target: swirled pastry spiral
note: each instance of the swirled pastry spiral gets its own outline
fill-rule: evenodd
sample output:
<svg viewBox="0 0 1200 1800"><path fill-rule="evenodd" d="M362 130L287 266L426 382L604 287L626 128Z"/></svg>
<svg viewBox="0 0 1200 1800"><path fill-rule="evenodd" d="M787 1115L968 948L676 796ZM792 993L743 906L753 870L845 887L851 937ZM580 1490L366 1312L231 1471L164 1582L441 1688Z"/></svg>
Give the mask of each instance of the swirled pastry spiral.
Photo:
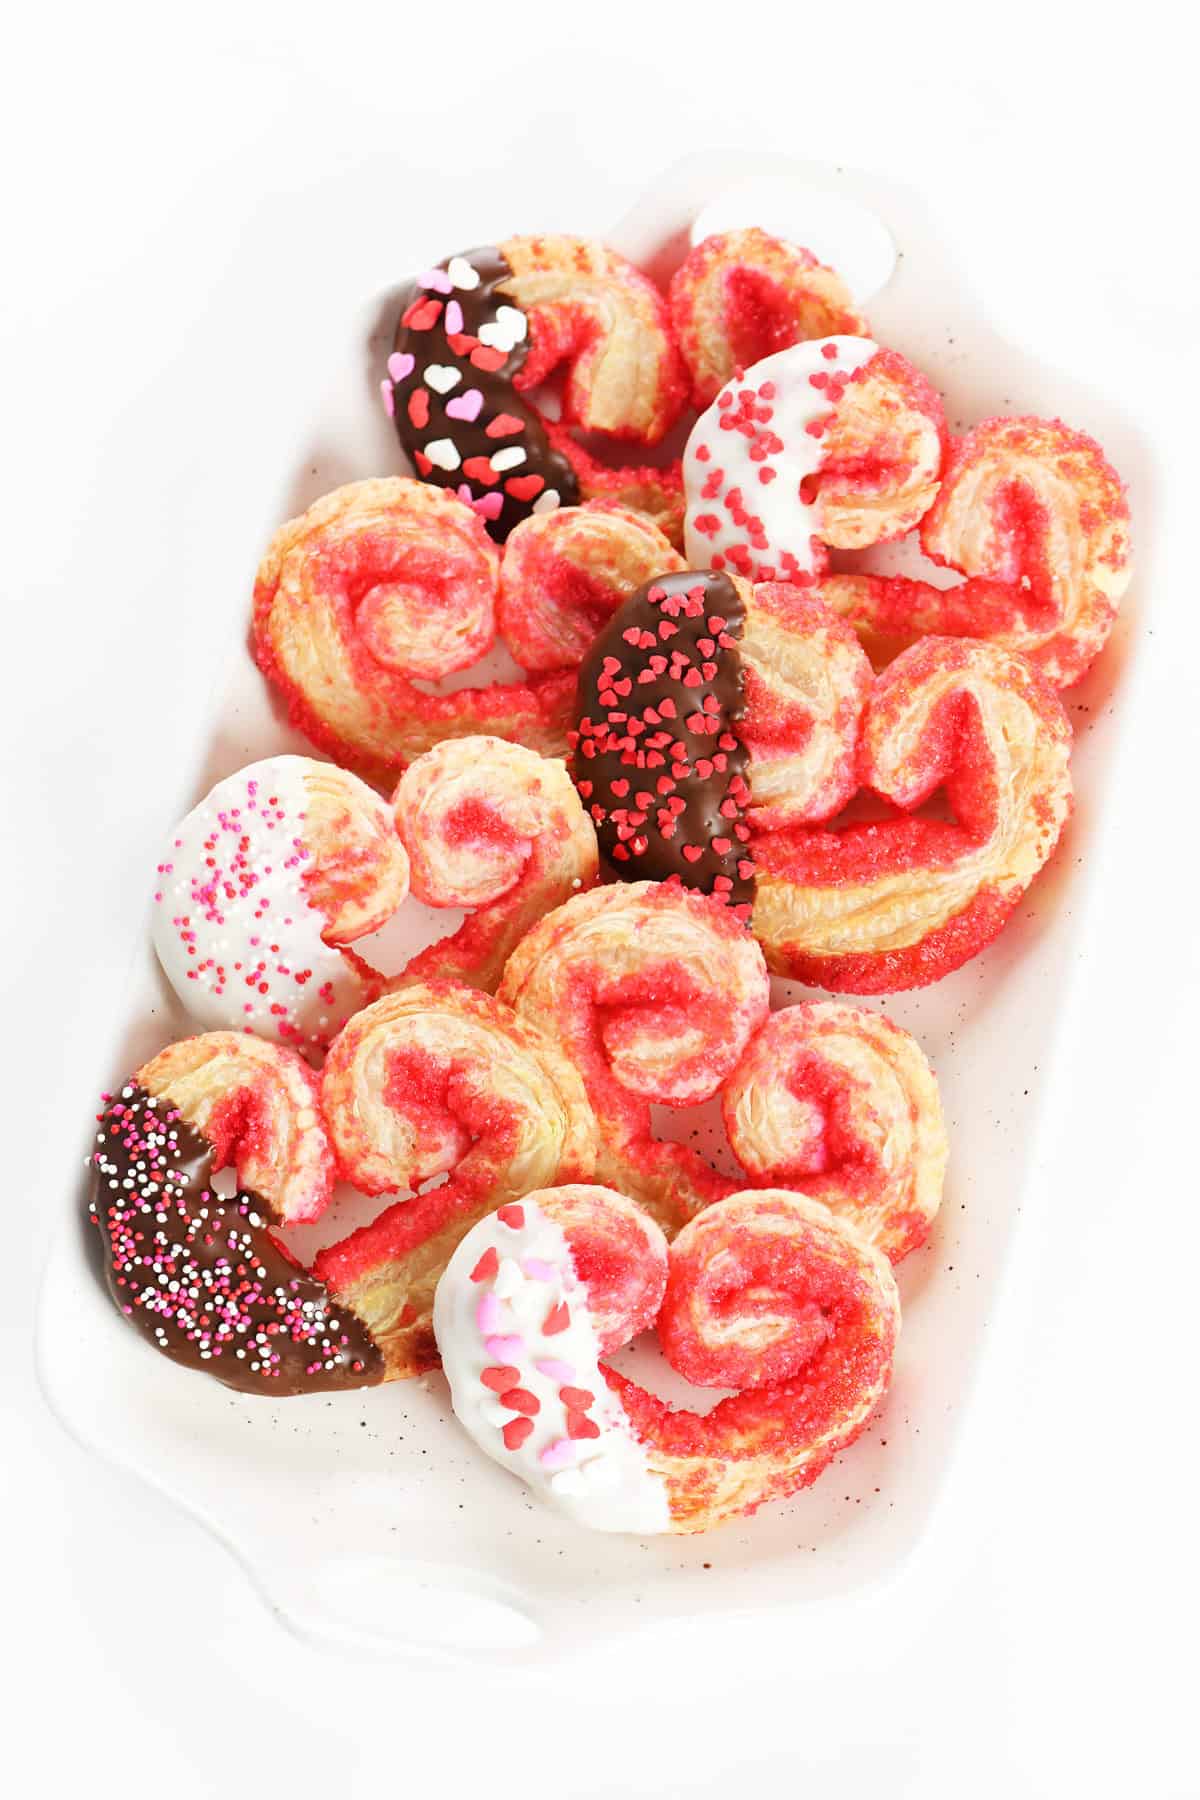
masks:
<svg viewBox="0 0 1200 1800"><path fill-rule="evenodd" d="M653 1140L650 1105L691 1106L712 1097L727 1078L768 1009L768 980L761 953L749 934L719 902L675 886L644 882L597 888L552 912L521 941L508 964L498 993L522 1018L541 1029L580 1072L601 1131L596 1168L599 1180L633 1197L670 1230L730 1188L702 1158L685 1146Z"/></svg>
<svg viewBox="0 0 1200 1800"><path fill-rule="evenodd" d="M693 404L707 407L736 372L800 341L840 335L867 336L867 326L841 278L806 249L780 240L756 227L712 235L693 248L671 280L668 297L673 328L692 380Z"/></svg>
<svg viewBox="0 0 1200 1800"><path fill-rule="evenodd" d="M900 1316L895 1284L886 1258L815 1199L770 1190L734 1194L710 1206L684 1227L667 1252L668 1275L657 1331L667 1359L687 1380L737 1390L707 1413L672 1409L656 1395L603 1365L587 1272L575 1258L573 1237L552 1216L554 1195L535 1194L478 1222L456 1250L438 1286L433 1321L457 1416L485 1452L527 1482L543 1500L579 1523L602 1531L700 1532L810 1484L867 1423L888 1386ZM609 1210L620 1221L620 1199L594 1188L588 1205L600 1220Z"/></svg>
<svg viewBox="0 0 1200 1800"><path fill-rule="evenodd" d="M453 1248L480 1214L537 1187L591 1178L596 1156L596 1125L578 1073L552 1043L498 1000L447 981L402 987L354 1016L331 1046L321 1081L324 1112L341 1174L367 1195L413 1194L387 1207L375 1221L318 1254L314 1272L368 1324L384 1355L387 1379L414 1374L436 1362L430 1319L434 1286ZM441 1174L448 1180L421 1193L416 1191Z"/></svg>
<svg viewBox="0 0 1200 1800"><path fill-rule="evenodd" d="M810 1002L776 1011L762 1026L721 1093L729 1144L748 1175L765 1186L795 1188L823 1202L895 1262L925 1241L941 1200L947 1144L937 1083L915 1038L883 1016L838 1002Z"/></svg>
<svg viewBox="0 0 1200 1800"><path fill-rule="evenodd" d="M1057 698L1024 661L991 644L925 637L878 675L865 710L860 749L860 777L876 793L907 813L943 786L955 820L900 816L830 831L799 828L765 834L754 845L757 873L753 926L773 971L836 991L871 993L923 985L958 967L994 937L1056 845L1071 807L1070 729Z"/></svg>
<svg viewBox="0 0 1200 1800"><path fill-rule="evenodd" d="M652 577L679 569L684 563L669 541L645 514L615 503L593 500L580 507L567 508L530 519L517 526L508 539L501 568L498 608L499 629L518 663L532 673L577 668L597 634L630 593Z"/></svg>
<svg viewBox="0 0 1200 1800"><path fill-rule="evenodd" d="M299 1055L249 1034L218 1031L195 1036L169 1045L134 1073L134 1082L164 1108L173 1109L212 1146L214 1171L233 1166L240 1186L254 1193L277 1221L290 1224L312 1221L321 1215L333 1191L333 1158L320 1110L319 1080Z"/></svg>
<svg viewBox="0 0 1200 1800"><path fill-rule="evenodd" d="M464 500L418 481L398 478L353 483L326 496L277 532L257 573L254 600L254 647L259 666L284 694L292 724L316 744L385 786L412 759L444 738L490 732L552 755L563 748L569 681L507 683L431 695L420 685L467 668L493 645L500 559L482 524Z"/></svg>
<svg viewBox="0 0 1200 1800"><path fill-rule="evenodd" d="M842 574L824 581L820 597L857 629L874 660L882 662L923 634L983 637L1025 657L1050 684L1063 689L1080 680L1107 640L1132 570L1128 504L1119 478L1094 441L1058 422L1026 418L990 418L952 442L937 498L921 523L922 544L929 557L967 578L945 591L922 581Z"/></svg>
<svg viewBox="0 0 1200 1800"><path fill-rule="evenodd" d="M443 977L494 992L512 949L533 924L576 892L592 887L598 874L597 837L563 763L495 738L449 739L414 761L401 780L394 801L396 827L409 852L413 893L432 907L464 907L469 915L454 936L428 947L408 963L402 982Z"/></svg>

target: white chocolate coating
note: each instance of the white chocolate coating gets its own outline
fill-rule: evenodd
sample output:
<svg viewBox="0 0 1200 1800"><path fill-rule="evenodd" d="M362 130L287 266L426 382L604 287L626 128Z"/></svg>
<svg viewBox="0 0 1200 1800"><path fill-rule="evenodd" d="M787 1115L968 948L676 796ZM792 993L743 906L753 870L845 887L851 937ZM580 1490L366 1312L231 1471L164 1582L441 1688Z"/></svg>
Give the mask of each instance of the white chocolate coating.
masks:
<svg viewBox="0 0 1200 1800"><path fill-rule="evenodd" d="M477 1223L457 1248L439 1282L435 1296L433 1325L455 1411L467 1431L488 1455L525 1481L541 1499L579 1524L603 1531L651 1534L670 1529L665 1483L648 1470L646 1457L617 1398L600 1374L598 1342L565 1233L528 1198L517 1203L524 1222L514 1228L495 1213ZM504 1426L523 1414L502 1404L502 1396L481 1381L483 1371L499 1366L518 1369L517 1387L538 1402L531 1430L517 1449L505 1446ZM593 1397L585 1416L599 1427L599 1436L570 1438L567 1407L559 1394L563 1386L588 1391ZM471 1276L490 1249L496 1251L496 1271L480 1281ZM546 1333L544 1325L562 1304L568 1319L562 1330Z"/></svg>
<svg viewBox="0 0 1200 1800"><path fill-rule="evenodd" d="M353 959L322 940L323 917L306 895L304 878L311 854L305 839L307 757L281 756L251 764L216 785L171 833L158 867L152 940L161 965L181 1002L204 1029L244 1029L297 1047L324 1043L370 998Z"/></svg>
<svg viewBox="0 0 1200 1800"><path fill-rule="evenodd" d="M819 520L819 502L801 497L800 484L818 471L824 454L820 423L832 416L829 379L849 377L868 363L879 347L870 339L839 336L802 342L767 357L728 382L692 430L682 459L686 499L685 544L689 567L722 568L753 581L786 580L814 572L818 560L813 541Z"/></svg>

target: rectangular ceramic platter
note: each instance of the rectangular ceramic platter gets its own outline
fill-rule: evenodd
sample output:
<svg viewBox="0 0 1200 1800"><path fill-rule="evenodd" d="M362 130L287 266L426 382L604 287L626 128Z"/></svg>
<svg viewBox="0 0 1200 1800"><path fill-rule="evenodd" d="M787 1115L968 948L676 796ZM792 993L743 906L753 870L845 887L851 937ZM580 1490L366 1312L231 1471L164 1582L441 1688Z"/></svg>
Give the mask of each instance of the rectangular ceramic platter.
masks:
<svg viewBox="0 0 1200 1800"><path fill-rule="evenodd" d="M119 1320L97 1278L79 1187L55 1197L65 1216L43 1293L39 1359L47 1391L65 1424L91 1447L167 1492L230 1545L272 1604L297 1629L356 1644L533 1657L660 1617L832 1602L897 1570L921 1537L965 1411L1036 1132L1047 1117L1046 1074L1088 878L1089 846L1103 823L1099 805L1120 719L1110 704L1137 602L1135 590L1114 643L1068 705L1076 728L1077 814L1061 852L993 948L932 989L876 1003L920 1038L940 1078L952 1148L945 1201L931 1244L898 1271L905 1317L893 1388L879 1419L811 1490L748 1521L697 1539L634 1540L587 1534L532 1504L524 1489L477 1451L453 1421L441 1375L354 1394L270 1402L235 1395L155 1357ZM734 180L784 174L796 180L794 238L806 242L805 206L858 201L887 224L902 255L890 284L867 304L875 336L907 354L943 392L952 430L996 412L1055 414L1096 435L1138 495L1144 472L1138 440L1100 397L1061 379L994 336L910 197L866 177L773 159L699 156L673 168L607 239L660 276L681 257L692 217ZM246 561L244 590L214 602L211 627L232 645L219 700L201 738L185 806L246 761L308 746L287 730L247 652L246 625L253 560L278 524L339 483L403 466L376 393L393 317L392 287L381 293L379 247L362 269L347 248L341 329L311 351L312 424L303 444L289 434L256 443L245 474L262 491L261 539ZM96 1027L96 1090L112 1085L162 1044L194 1029L162 980L145 933L131 978L121 1031ZM389 970L457 920L410 905L379 948ZM463 246L405 239L402 224L389 235L388 280ZM344 1195L336 1216L308 1234L303 1251L343 1233L355 1202ZM493 221L496 234L521 227L519 195ZM778 1000L801 995L777 982Z"/></svg>

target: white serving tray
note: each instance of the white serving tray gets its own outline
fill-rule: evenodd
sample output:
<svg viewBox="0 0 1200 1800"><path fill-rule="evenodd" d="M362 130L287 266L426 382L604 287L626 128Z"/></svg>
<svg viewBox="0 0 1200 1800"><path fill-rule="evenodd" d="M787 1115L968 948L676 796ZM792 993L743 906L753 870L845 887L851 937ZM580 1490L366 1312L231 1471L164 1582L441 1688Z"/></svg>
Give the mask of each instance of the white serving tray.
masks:
<svg viewBox="0 0 1200 1800"><path fill-rule="evenodd" d="M932 1242L899 1269L905 1320L893 1389L879 1419L810 1491L703 1538L642 1541L586 1534L539 1508L458 1430L441 1376L346 1395L271 1402L238 1396L158 1358L118 1317L98 1279L92 1229L83 1223L84 1182L63 1200L64 1222L45 1272L37 1350L44 1389L60 1420L81 1442L165 1492L225 1541L287 1624L307 1635L357 1648L530 1662L655 1619L834 1603L899 1571L928 1524L973 1382L1046 1102L1044 1084L1088 890L1089 849L1112 826L1098 807L1118 738L1121 707L1113 702L1138 609L1136 582L1113 640L1086 682L1066 698L1076 729L1077 813L1059 854L993 948L933 989L874 1003L919 1036L940 1077L952 1149L945 1200ZM868 303L874 335L906 353L943 392L952 429L998 411L1057 415L1097 436L1132 488L1136 523L1151 477L1140 439L1102 400L998 340L960 281L913 196L857 174L763 157L701 155L674 166L607 239L660 277L683 255L692 219L740 182L768 178L772 225L793 205L793 237L806 242L806 204L825 252L841 210L848 257L878 276L889 232L900 253L894 276ZM304 442L326 447L306 457L285 493L279 482L297 466L297 441L280 418L277 477L266 476L261 548L277 524L338 483L402 466L374 387L393 320L392 289L367 296L348 278L336 340L313 355L313 407ZM184 803L252 758L309 747L283 725L242 637L236 643ZM124 1027L95 1049L97 1093L191 1026L160 975L146 933L130 982ZM379 960L389 969L456 921L411 905L380 939ZM456 242L408 242L394 231L395 275L464 246ZM352 1198L296 1244L306 1251L344 1231ZM247 616L253 564L244 568ZM776 983L781 1000L801 991Z"/></svg>

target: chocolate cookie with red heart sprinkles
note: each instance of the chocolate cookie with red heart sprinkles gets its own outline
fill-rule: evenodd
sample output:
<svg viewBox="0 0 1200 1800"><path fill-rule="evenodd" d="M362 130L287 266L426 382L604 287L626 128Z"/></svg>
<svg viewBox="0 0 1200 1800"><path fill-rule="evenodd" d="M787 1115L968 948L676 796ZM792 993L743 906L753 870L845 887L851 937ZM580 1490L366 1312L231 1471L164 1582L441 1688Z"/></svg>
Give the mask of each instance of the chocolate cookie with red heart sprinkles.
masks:
<svg viewBox="0 0 1200 1800"><path fill-rule="evenodd" d="M595 825L602 853L618 877L629 880L672 879L722 899L748 924L753 899L754 868L745 813L749 799L748 752L738 728L746 712L740 641L745 623L744 606L734 581L725 573L686 571L653 579L628 598L595 641L580 669L574 727L569 735L574 780Z"/></svg>

